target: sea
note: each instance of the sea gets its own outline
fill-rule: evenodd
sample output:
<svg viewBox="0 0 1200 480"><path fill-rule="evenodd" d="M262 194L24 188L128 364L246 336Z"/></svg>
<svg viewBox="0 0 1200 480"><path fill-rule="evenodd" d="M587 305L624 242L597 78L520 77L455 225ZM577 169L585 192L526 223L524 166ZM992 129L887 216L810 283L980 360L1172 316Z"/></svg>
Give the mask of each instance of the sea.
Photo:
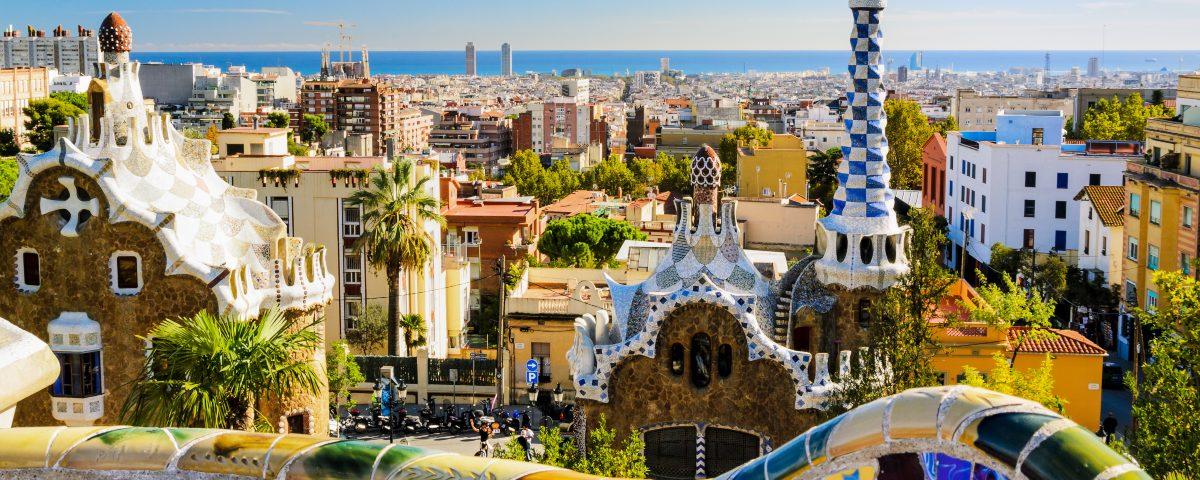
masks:
<svg viewBox="0 0 1200 480"><path fill-rule="evenodd" d="M848 51L729 51L611 51L590 50L586 51L513 51L513 72L553 73L571 69L581 69L591 75L623 75L634 72L659 69L661 58L668 58L671 68L691 74L798 72L827 70L836 74L845 72L849 57ZM1101 68L1107 71L1149 72L1194 71L1200 69L1200 51L1050 51L1050 72L1067 72L1076 67L1086 74L1089 58L1101 58ZM320 53L313 51L282 51L278 52L135 52L132 57L142 62L183 63L195 62L218 67L243 66L254 72L265 66L287 66L303 74L317 73L320 63ZM1045 66L1045 51L953 51L922 51L922 69L964 72L1000 72L1016 68L1039 69ZM372 74L415 75L464 74L464 51L371 51L369 59ZM477 51L479 75L498 75L500 71L500 51ZM914 51L893 50L885 52L884 58L894 68L910 65ZM336 62L338 54L334 51L331 55Z"/></svg>

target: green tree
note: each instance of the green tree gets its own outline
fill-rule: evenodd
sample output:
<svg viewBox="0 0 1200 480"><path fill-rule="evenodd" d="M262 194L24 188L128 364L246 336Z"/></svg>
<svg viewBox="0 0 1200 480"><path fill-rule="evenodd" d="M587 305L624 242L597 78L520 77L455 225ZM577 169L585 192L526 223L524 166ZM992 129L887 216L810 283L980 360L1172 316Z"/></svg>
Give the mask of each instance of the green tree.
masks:
<svg viewBox="0 0 1200 480"><path fill-rule="evenodd" d="M58 125L65 125L69 118L75 118L85 112L74 105L52 98L31 101L28 106L23 108L23 112L27 118L25 122L26 136L29 142L39 151L48 151L54 147L54 139L53 128Z"/></svg>
<svg viewBox="0 0 1200 480"><path fill-rule="evenodd" d="M616 156L610 156L585 173L584 184L604 191L610 195L628 195L640 196L644 195L644 188L645 184L638 181L630 169L623 160Z"/></svg>
<svg viewBox="0 0 1200 480"><path fill-rule="evenodd" d="M946 118L942 120L934 122L932 125L932 131L944 137L948 132L961 130L960 129L957 119L952 114Z"/></svg>
<svg viewBox="0 0 1200 480"><path fill-rule="evenodd" d="M300 130L300 136L302 141L310 145L319 141L329 130L329 126L322 117L312 114L303 114Z"/></svg>
<svg viewBox="0 0 1200 480"><path fill-rule="evenodd" d="M691 184L690 180L691 160L686 157L680 157L670 156L661 152L656 156L655 161L662 173L662 177L658 181L657 186L660 192L677 192L681 194L687 194L691 193Z"/></svg>
<svg viewBox="0 0 1200 480"><path fill-rule="evenodd" d="M1006 331L1015 326L1025 326L1029 328L1008 346L1013 350L1009 365L1013 367L1021 348L1025 343L1033 341L1044 341L1053 339L1058 335L1049 330L1051 326L1050 319L1054 314L1055 304L1041 295L1036 288L1028 292L1018 287L1012 279L1004 275L1002 285L984 284L976 291L982 300L981 305L972 309L970 316L973 321L981 322Z"/></svg>
<svg viewBox="0 0 1200 480"><path fill-rule="evenodd" d="M383 308L376 304L368 304L364 311L353 320L353 328L346 330L345 339L361 354L371 354L376 352L385 345L388 329L388 319Z"/></svg>
<svg viewBox="0 0 1200 480"><path fill-rule="evenodd" d="M286 112L280 111L276 111L269 114L267 118L266 126L270 128L289 128L290 122L290 115Z"/></svg>
<svg viewBox="0 0 1200 480"><path fill-rule="evenodd" d="M1028 282L1032 280L1033 284L1041 294L1042 298L1057 299L1062 298L1067 286L1067 274L1068 266L1059 256L1042 254L1034 262L1034 255L1031 251L1023 249L1013 249L998 243L992 246L991 253L991 267L1000 272L1014 278L1019 274Z"/></svg>
<svg viewBox="0 0 1200 480"><path fill-rule="evenodd" d="M610 263L626 240L644 240L647 235L625 221L598 217L594 215L583 214L549 222L538 243L538 250L549 257L554 265L588 268L597 268Z"/></svg>
<svg viewBox="0 0 1200 480"><path fill-rule="evenodd" d="M1200 282L1178 271L1161 271L1154 274L1154 283L1158 285L1160 298L1157 308L1152 311L1137 310L1138 321L1161 332L1151 343L1150 352L1154 361L1143 364L1141 382L1131 373L1125 376L1133 397L1133 423L1126 436L1131 451L1150 475L1157 478L1166 478L1173 472L1192 479L1200 478L1200 464L1195 453L1200 451L1200 397Z"/></svg>
<svg viewBox="0 0 1200 480"><path fill-rule="evenodd" d="M14 156L20 151L19 144L14 131L11 129L0 129L0 156L6 157L10 156Z"/></svg>
<svg viewBox="0 0 1200 480"><path fill-rule="evenodd" d="M222 129L229 129L233 128L237 126L237 122L234 116L230 112L226 112L222 115L221 126Z"/></svg>
<svg viewBox="0 0 1200 480"><path fill-rule="evenodd" d="M569 164L565 159L557 162L548 169L542 166L540 157L532 150L523 150L515 153L511 159L509 167L505 173L504 182L517 187L518 193L525 196L536 197L541 205L548 205L555 202L579 188L581 180L580 175L572 170Z"/></svg>
<svg viewBox="0 0 1200 480"><path fill-rule="evenodd" d="M203 311L190 318L168 319L155 326L143 340L150 344L144 370L134 382L120 413L121 420L137 426L222 428L246 430L254 424L256 401L275 397L285 392L301 392L316 395L321 387L321 375L310 359L310 354L321 347L321 339L314 328L320 320L305 324L289 318L279 311L268 311L256 318L245 320L226 315L217 316Z"/></svg>
<svg viewBox="0 0 1200 480"><path fill-rule="evenodd" d="M218 143L219 129L214 125L209 125L209 126L205 133L204 138L209 140L211 148L211 154L218 154Z"/></svg>
<svg viewBox="0 0 1200 480"><path fill-rule="evenodd" d="M397 160L389 169L379 168L372 171L369 187L352 193L348 204L361 207L364 226L363 234L356 243L356 248L365 251L370 265L385 270L388 281L388 355L396 355L398 351L398 328L401 318L399 307L402 273L422 272L430 261L436 246L423 227L428 220L444 224L445 220L441 214L438 199L428 194L425 187L432 177L415 178L414 167L410 160Z"/></svg>
<svg viewBox="0 0 1200 480"><path fill-rule="evenodd" d="M336 408L347 408L351 407L349 388L365 380L348 344L344 341L338 341L332 344L326 355L326 369L328 380L330 406Z"/></svg>
<svg viewBox="0 0 1200 480"><path fill-rule="evenodd" d="M1152 92L1151 100L1151 104L1156 105L1165 105L1164 93L1161 89L1157 89Z"/></svg>
<svg viewBox="0 0 1200 480"><path fill-rule="evenodd" d="M1040 403L1046 407L1061 414L1066 414L1066 401L1054 393L1053 360L1048 352L1038 368L1024 372L1014 367L1001 355L997 354L993 357L994 367L986 377L976 369L968 365L963 368L964 379L960 383L992 390L1009 395L1021 397Z"/></svg>
<svg viewBox="0 0 1200 480"><path fill-rule="evenodd" d="M1130 95L1123 101L1115 95L1112 99L1102 99L1085 112L1080 131L1082 138L1092 140L1120 140L1145 141L1145 127L1148 119L1174 116L1174 111L1161 104L1147 105L1140 94L1135 93Z"/></svg>
<svg viewBox="0 0 1200 480"><path fill-rule="evenodd" d="M50 94L50 98L56 99L75 106L82 111L87 111L89 108L89 102L86 95L79 93L65 91L61 92L57 92Z"/></svg>
<svg viewBox="0 0 1200 480"><path fill-rule="evenodd" d="M732 134L739 145L752 148L761 148L768 147L774 139L774 133L767 129L759 127L757 124L748 124L734 130Z"/></svg>
<svg viewBox="0 0 1200 480"><path fill-rule="evenodd" d="M607 427L605 416L601 415L596 424L589 429L586 455L571 469L584 473L611 478L645 478L649 472L645 462L645 442L635 430L627 434L622 445L617 443L615 430Z"/></svg>
<svg viewBox="0 0 1200 480"><path fill-rule="evenodd" d="M0 202L6 200L10 193L18 177L18 171L17 164L14 158L0 158Z"/></svg>
<svg viewBox="0 0 1200 480"><path fill-rule="evenodd" d="M923 152L925 143L933 132L927 117L922 113L920 105L914 100L893 98L885 101L885 110L887 117L886 134L890 147L887 157L887 161L892 173L891 186L898 189L921 189L923 174Z"/></svg>
<svg viewBox="0 0 1200 480"><path fill-rule="evenodd" d="M717 153L723 165L736 165L738 153L739 145L738 139L732 134L725 134L722 138L717 147Z"/></svg>
<svg viewBox="0 0 1200 480"><path fill-rule="evenodd" d="M810 187L809 191L810 199L818 201L828 209L832 206L832 200L838 184L836 175L838 166L842 158L842 152L840 148L835 147L822 152L817 152L809 157L809 161L807 173Z"/></svg>

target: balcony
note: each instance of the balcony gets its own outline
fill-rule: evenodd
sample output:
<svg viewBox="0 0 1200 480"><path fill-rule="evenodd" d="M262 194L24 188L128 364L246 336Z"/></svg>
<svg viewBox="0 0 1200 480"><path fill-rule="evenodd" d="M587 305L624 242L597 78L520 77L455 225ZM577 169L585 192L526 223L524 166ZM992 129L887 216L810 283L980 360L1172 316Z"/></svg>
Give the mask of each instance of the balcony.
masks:
<svg viewBox="0 0 1200 480"><path fill-rule="evenodd" d="M571 298L541 298L513 297L506 300L506 309L508 313L544 314L561 315L573 315L594 314L600 307L611 312L613 308L611 300L606 299L578 300Z"/></svg>
<svg viewBox="0 0 1200 480"><path fill-rule="evenodd" d="M1127 173L1132 174L1141 175L1166 182L1170 182L1195 191L1200 191L1200 179L1143 163L1139 162L1127 162Z"/></svg>

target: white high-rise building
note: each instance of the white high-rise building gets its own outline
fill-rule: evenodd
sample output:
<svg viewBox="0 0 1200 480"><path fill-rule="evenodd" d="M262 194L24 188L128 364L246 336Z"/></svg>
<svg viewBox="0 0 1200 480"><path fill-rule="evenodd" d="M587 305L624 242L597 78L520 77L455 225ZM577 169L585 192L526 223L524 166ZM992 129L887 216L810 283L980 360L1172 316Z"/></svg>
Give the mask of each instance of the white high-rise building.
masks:
<svg viewBox="0 0 1200 480"><path fill-rule="evenodd" d="M1100 72L1099 57L1090 57L1088 61L1087 72L1087 77L1095 78L1100 76Z"/></svg>
<svg viewBox="0 0 1200 480"><path fill-rule="evenodd" d="M512 59L512 53L510 44L504 43L501 47L501 75L506 77L513 76Z"/></svg>
<svg viewBox="0 0 1200 480"><path fill-rule="evenodd" d="M467 42L465 49L465 60L466 76L477 76L477 56L475 47L472 42Z"/></svg>
<svg viewBox="0 0 1200 480"><path fill-rule="evenodd" d="M43 67L55 69L59 75L81 75L96 76L99 59L99 41L92 31L78 26L76 36L68 36L68 31L59 25L48 38L43 31L29 28L26 36L22 37L10 24L0 39L0 68L29 67Z"/></svg>

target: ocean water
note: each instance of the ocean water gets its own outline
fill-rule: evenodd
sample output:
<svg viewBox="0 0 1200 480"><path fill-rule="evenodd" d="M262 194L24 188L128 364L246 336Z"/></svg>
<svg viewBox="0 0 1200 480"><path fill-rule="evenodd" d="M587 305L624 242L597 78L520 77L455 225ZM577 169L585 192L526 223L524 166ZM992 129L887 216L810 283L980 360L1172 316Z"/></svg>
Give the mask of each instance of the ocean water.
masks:
<svg viewBox="0 0 1200 480"><path fill-rule="evenodd" d="M578 67L598 75L622 74L644 70L658 70L661 57L669 57L671 67L689 74L712 73L818 71L827 68L836 75L845 72L849 51L513 51L513 71L546 73ZM1103 69L1138 72L1187 71L1200 70L1200 51L1051 51L1050 71L1064 73L1077 66L1085 74L1089 57L1102 58ZM133 56L137 61L173 63L196 62L223 68L233 65L243 65L254 72L265 66L287 66L304 74L317 73L320 63L320 52L289 51L285 52L135 52ZM932 70L938 68L963 72L1004 71L1015 67L1042 68L1045 62L1044 51L924 51L924 67ZM374 51L369 54L372 74L464 74L465 55L463 51ZM480 75L498 75L500 70L500 51L477 51L478 67ZM908 65L913 51L891 50L884 53L885 60L894 62L893 67ZM337 52L330 55L337 61Z"/></svg>

